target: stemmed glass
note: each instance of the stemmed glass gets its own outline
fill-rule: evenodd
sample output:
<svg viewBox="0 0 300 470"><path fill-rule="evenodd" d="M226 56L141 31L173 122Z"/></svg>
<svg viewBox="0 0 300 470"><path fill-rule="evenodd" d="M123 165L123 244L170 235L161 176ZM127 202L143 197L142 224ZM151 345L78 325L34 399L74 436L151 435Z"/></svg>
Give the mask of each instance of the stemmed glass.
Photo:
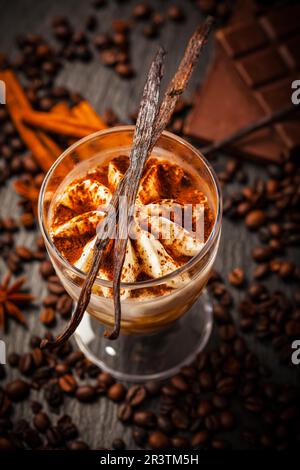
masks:
<svg viewBox="0 0 300 470"><path fill-rule="evenodd" d="M114 320L113 299L102 296L99 288L111 288L113 282L97 278L87 311L75 334L75 339L79 347L92 362L118 379L137 382L156 379L163 379L177 373L182 366L189 364L207 343L212 329L212 311L211 302L205 286L208 280L218 249L221 230L222 204L219 183L213 170L199 151L183 139L168 132L164 132L154 148L153 153L172 159L172 155L193 167L200 177L201 189L207 197L211 209L214 215L214 224L208 239L199 253L177 270L160 278L132 283L121 283L121 289L136 293L122 301L122 312L121 335L114 342L103 337L104 330L108 327L112 327ZM98 132L78 141L63 153L47 173L40 192L38 213L40 226L49 256L57 274L70 296L77 302L86 274L68 262L57 249L50 237L51 202L65 179L84 161L89 169L90 159L96 160L100 164L121 155L129 155L134 130L134 126L121 126ZM188 276L189 281L185 283L176 282L183 276ZM140 294L146 290L151 295L142 300Z"/></svg>

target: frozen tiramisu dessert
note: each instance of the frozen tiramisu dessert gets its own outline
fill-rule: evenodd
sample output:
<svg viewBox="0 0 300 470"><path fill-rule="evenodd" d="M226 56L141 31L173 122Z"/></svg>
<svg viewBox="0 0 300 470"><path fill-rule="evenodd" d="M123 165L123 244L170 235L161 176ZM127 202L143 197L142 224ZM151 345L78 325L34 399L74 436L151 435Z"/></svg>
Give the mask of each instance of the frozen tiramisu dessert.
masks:
<svg viewBox="0 0 300 470"><path fill-rule="evenodd" d="M148 329L154 330L173 321L194 302L208 278L211 262L205 266L200 277L188 272L180 272L180 268L184 266L202 250L213 228L215 216L207 195L202 191L201 177L189 166L174 156L152 155L148 160L142 176L134 210L134 220L130 230L121 279L121 296L123 312L122 321L122 329L138 332ZM60 185L51 202L49 213L50 236L56 248L67 261L81 271L88 272L93 254L93 249L97 236L97 230L103 221L113 193L129 165L128 155L118 155L100 164L96 157L77 165L75 171L71 172ZM114 251L114 240L110 240L98 273L98 281L93 287L93 292L101 305L96 310L91 302L88 311L108 325L112 324L113 316L107 314L112 308L112 287L108 281L113 281ZM157 310L147 314L148 307L155 299L160 301L162 309L161 316L157 315ZM154 286L146 282L160 279L169 274L175 275ZM73 287L63 275L62 280L71 295ZM180 291L184 297L184 309L177 298ZM133 329L131 320L129 326L126 310L135 325ZM79 294L73 292L74 299ZM155 315L155 321L150 320Z"/></svg>

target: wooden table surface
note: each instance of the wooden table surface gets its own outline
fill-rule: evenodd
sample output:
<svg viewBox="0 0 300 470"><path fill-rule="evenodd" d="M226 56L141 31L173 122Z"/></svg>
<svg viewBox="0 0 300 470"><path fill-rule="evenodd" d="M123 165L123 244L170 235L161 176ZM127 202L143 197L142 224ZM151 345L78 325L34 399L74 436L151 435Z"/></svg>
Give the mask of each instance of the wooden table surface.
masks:
<svg viewBox="0 0 300 470"><path fill-rule="evenodd" d="M135 111L138 104L146 73L158 43L162 43L168 53L166 63L165 82L170 78L185 47L188 38L195 26L201 19L201 14L190 1L181 1L188 19L178 26L168 22L158 40L146 40L140 32L134 32L132 51L134 65L137 71L136 77L131 80L120 79L113 71L101 65L95 53L93 62L86 64L76 62L65 65L57 79L57 83L79 92L89 100L100 114L108 107L113 108L125 123L128 119L129 113ZM58 1L44 0L37 2L33 0L0 0L0 50L9 54L16 52L14 38L16 34L31 32L40 33L46 36L50 33L51 18L55 15L68 15L77 29L82 30L84 19L93 11L89 1L71 0ZM104 398L91 405L83 405L72 399L66 399L62 411L71 414L75 423L79 426L81 438L88 442L92 448L110 446L113 438L123 436L129 449L135 449L130 430L122 426L116 416L117 406ZM250 234L242 224L233 223L224 218L221 244L216 264L216 268L225 276L233 267L240 266L248 273L252 271L254 265L250 256L251 249L257 241L256 235ZM29 327L27 330L12 322L9 334L4 336L8 351L25 352L31 334L44 334L45 328L38 322L38 307L27 314ZM279 381L296 382L300 378L296 367L288 370L280 365L277 358L270 349L256 342L251 335L247 335L246 340L249 345L273 370ZM109 0L107 7L98 11L99 24L98 31L105 31L112 20L118 17L127 18L134 2L120 2ZM20 212L17 203L18 197L13 191L11 179L6 185L0 188L0 217L16 215ZM46 293L45 283L41 280L37 263L25 267L30 286L37 299L41 299ZM204 53L191 82L188 93L192 93L201 81L213 52L211 41ZM21 230L18 236L18 243L30 247L38 232ZM244 167L250 181L264 173L263 167L247 163ZM28 403L24 402L16 407L16 417L29 417ZM152 0L151 4L165 8L175 2ZM223 166L225 157L220 156L214 165L217 169ZM0 256L0 271L1 275L7 270ZM242 294L235 291L235 299L237 302ZM231 313L237 318L237 313L234 308ZM230 191L235 188L231 186L226 189ZM15 374L9 370L10 377Z"/></svg>

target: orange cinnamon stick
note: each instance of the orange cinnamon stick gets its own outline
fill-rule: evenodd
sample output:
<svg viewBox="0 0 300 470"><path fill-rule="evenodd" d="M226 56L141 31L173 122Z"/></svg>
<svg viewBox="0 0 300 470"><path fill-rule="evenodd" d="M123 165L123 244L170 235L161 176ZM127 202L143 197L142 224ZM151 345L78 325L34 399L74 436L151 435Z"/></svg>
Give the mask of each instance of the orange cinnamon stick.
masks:
<svg viewBox="0 0 300 470"><path fill-rule="evenodd" d="M7 105L8 110L16 128L18 131L23 141L30 150L37 162L44 171L48 171L48 170L61 152L61 149L53 141L46 139L47 146L41 139L41 135L39 135L25 125L22 119L22 114L23 110L31 110L30 104L25 94L14 73L10 70L6 70L0 73L0 79L4 81L6 85Z"/></svg>
<svg viewBox="0 0 300 470"><path fill-rule="evenodd" d="M82 138L90 134L101 130L101 127L94 125L86 124L79 120L73 117L63 117L58 113L48 112L50 113L34 111L25 109L22 114L22 118L25 123L38 128L52 133L70 137Z"/></svg>
<svg viewBox="0 0 300 470"><path fill-rule="evenodd" d="M84 100L83 99L80 103L72 108L72 115L76 118L77 118L83 122L85 122L90 125L95 126L97 126L99 130L107 127L103 120L100 117L88 101Z"/></svg>

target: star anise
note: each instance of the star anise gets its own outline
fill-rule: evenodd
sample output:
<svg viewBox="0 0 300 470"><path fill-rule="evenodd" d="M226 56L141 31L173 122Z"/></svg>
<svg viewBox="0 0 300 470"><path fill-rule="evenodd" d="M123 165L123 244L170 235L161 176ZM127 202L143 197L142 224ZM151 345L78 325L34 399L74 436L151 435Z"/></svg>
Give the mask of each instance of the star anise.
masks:
<svg viewBox="0 0 300 470"><path fill-rule="evenodd" d="M8 273L3 279L0 285L0 328L5 329L7 325L7 317L11 317L20 322L21 324L26 325L26 320L24 315L20 308L21 307L29 304L34 298L32 294L25 292L22 288L26 280L26 277L20 277L11 284L11 273Z"/></svg>

